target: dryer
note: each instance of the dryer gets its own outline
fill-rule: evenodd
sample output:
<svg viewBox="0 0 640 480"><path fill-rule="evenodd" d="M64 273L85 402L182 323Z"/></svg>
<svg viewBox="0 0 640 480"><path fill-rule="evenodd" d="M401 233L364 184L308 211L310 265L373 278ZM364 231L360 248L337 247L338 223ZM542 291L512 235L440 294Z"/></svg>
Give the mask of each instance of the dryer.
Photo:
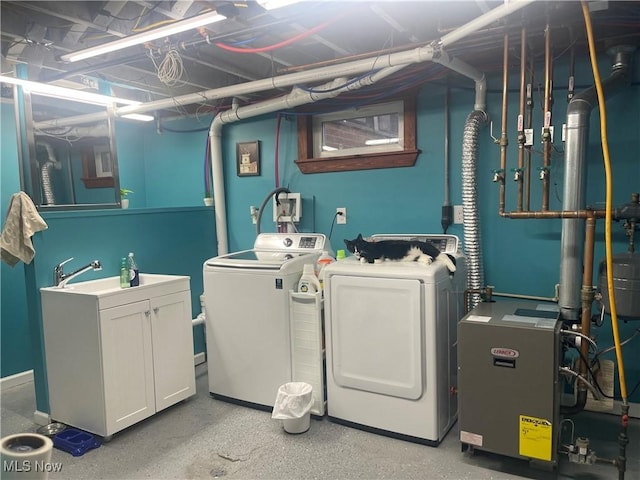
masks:
<svg viewBox="0 0 640 480"><path fill-rule="evenodd" d="M323 250L332 250L324 234L304 233L268 233L258 235L254 244L254 248L212 258L204 262L203 271L206 321L205 319L209 393L216 398L234 402L261 409L272 409L279 387L292 380L291 342L289 319L289 290L295 290L305 264L316 262Z"/></svg>
<svg viewBox="0 0 640 480"><path fill-rule="evenodd" d="M328 415L331 420L351 426L428 445L438 445L457 419L457 322L463 315L464 290L466 286L466 266L457 237L450 235L375 235L373 239L416 239L430 242L456 259L457 271L452 275L442 261L436 261L429 265L412 262L385 261L372 264L360 263L354 256L325 266L325 327Z"/></svg>

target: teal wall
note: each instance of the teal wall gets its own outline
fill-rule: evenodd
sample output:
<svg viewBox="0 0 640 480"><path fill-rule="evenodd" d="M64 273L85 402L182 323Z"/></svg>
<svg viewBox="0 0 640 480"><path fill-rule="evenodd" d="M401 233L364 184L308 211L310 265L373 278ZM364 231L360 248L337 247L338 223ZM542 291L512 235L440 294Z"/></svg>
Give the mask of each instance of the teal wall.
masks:
<svg viewBox="0 0 640 480"><path fill-rule="evenodd" d="M127 210L87 210L72 212L42 212L49 229L33 235L36 257L30 265L19 264L12 269L2 262L2 346L2 377L31 369L35 371L38 410L48 411L43 349L42 345L39 288L51 285L53 266L69 257L75 257L66 267L69 271L97 258L103 263L103 271L83 274L83 280L119 274L120 258L133 250L142 272L187 275L191 277L192 311L194 318L200 311L199 295L203 292L202 263L217 254L214 213L213 209L202 206L202 166L204 150L198 153L186 152L179 162L166 162L162 167L167 179L180 178L185 192L174 190L150 199L147 195L146 162L154 163L156 156L145 156L145 146L152 144L146 137L157 135L153 127L118 120L116 127L123 185L135 191L131 196L131 208ZM6 211L11 195L20 190L15 126L12 103L2 103L2 211ZM205 351L203 327L194 327L194 353ZM172 141L163 137L155 141L159 144ZM185 173L191 167L192 174Z"/></svg>
<svg viewBox="0 0 640 480"><path fill-rule="evenodd" d="M0 313L1 317L0 328L0 357L1 377L32 369L33 367L31 343L27 320L27 304L25 284L24 266L20 262L12 268L0 261ZM13 104L3 99L0 103L0 208L3 215L7 211L11 195L20 190L20 177L18 167L18 155Z"/></svg>
<svg viewBox="0 0 640 480"><path fill-rule="evenodd" d="M183 208L111 210L79 212L56 212L42 214L49 228L33 237L37 256L27 268L27 291L29 295L29 323L34 343L34 361L38 411L48 411L48 401L44 365L39 288L52 285L52 267L63 260L74 256L74 261L66 266L70 271L95 259L101 260L103 271L83 273L83 280L119 275L120 259L129 252L134 252L141 272L165 274L187 275L191 277L192 309L194 317L200 310L199 296L203 292L202 265L205 260L215 255L215 229L213 209L202 207ZM194 352L205 351L201 326L194 330Z"/></svg>
<svg viewBox="0 0 640 480"><path fill-rule="evenodd" d="M133 210L95 216L49 215L50 230L36 236L36 265L27 269L30 295L36 291L33 286L49 285L52 265L71 255L83 261L97 256L114 268L123 251L134 250L143 270L161 273L180 273L184 262L188 262L194 296L199 295L202 261L215 253L212 209L200 208L203 186L202 176L206 131L183 133L164 131L158 135L156 125L133 126L119 122L117 136L121 185L136 192L130 196ZM417 142L421 152L415 167L307 175L301 174L293 162L297 158L296 121L291 116L282 120L280 136L280 184L301 193L304 199L301 230L329 234L336 207L347 207L348 224L334 226L331 242L334 249L342 248L344 238L354 238L357 234L441 232L440 215L444 192L444 112L444 86L430 85L422 89L418 99ZM500 292L552 297L559 275L561 221L557 220L511 220L498 217L498 186L491 181L492 170L499 167L499 147L491 141L488 126L481 131L478 171L478 188L486 282ZM230 252L251 247L256 236L249 212L250 205L259 206L268 192L275 188L275 148L276 114L223 127L223 154ZM608 101L609 141L612 158L616 205L628 202L631 194L640 190L640 163L636 152L640 151L640 57L635 55L634 84L622 94ZM475 99L471 83L468 88L452 88L450 104L450 147L451 203L461 204L461 150L463 125ZM602 208L604 200L604 177L600 147L599 112L592 113L588 159L588 203ZM261 176L237 177L235 165L235 146L237 142L260 140ZM559 151L563 148L559 133L566 109L567 64L560 60L555 67L555 99L553 117L558 132L554 144ZM489 76L487 111L494 124L493 134L498 136L501 119L501 75L497 72ZM508 169L516 165L517 78L510 81ZM553 155L552 166L551 210L561 207L563 167L562 155ZM640 349L633 346L637 339L624 350L629 390L640 378ZM172 128L184 130L207 128L210 116L168 123ZM534 155L532 189L532 210L540 207L540 188L536 168L541 165L541 155ZM577 64L576 85L589 86L594 82L587 62L583 59ZM609 318L596 332L600 346L612 345ZM614 226L614 252L626 251L626 238L618 222ZM596 260L604 257L603 222L597 224ZM515 210L515 182L507 181L507 210ZM541 113L538 104L535 111L536 150L540 148ZM621 338L628 338L640 323L621 324ZM270 208L263 217L262 231L274 231ZM5 269L3 265L3 375L5 338ZM602 76L609 75L609 59L600 59ZM462 226L452 225L448 232L463 237ZM67 232L78 238L69 247L64 244ZM5 147L3 141L3 203L4 197ZM18 328L11 326L9 336L18 336ZM185 207L185 215L169 207ZM630 400L640 402L638 390ZM37 318L31 328L38 335Z"/></svg>
<svg viewBox="0 0 640 480"><path fill-rule="evenodd" d="M304 231L315 231L329 235L336 207L347 207L348 224L334 226L331 242L334 249L343 248L343 239L353 239L357 234L441 232L440 216L444 193L443 179L444 135L444 86L431 85L422 89L418 99L417 142L421 153L415 167L305 175L301 174L293 162L297 157L295 120L282 122L280 150L280 184L302 194L306 199L301 226ZM492 170L499 168L499 147L492 141L489 126L481 131L478 170L478 194L486 284L494 285L497 292L552 297L559 279L561 220L514 220L498 217L498 185L492 182ZM255 228L249 215L249 206L260 204L267 193L275 187L275 145L276 115L269 115L223 128L225 176L229 225L229 251L250 248L255 237ZM615 206L629 202L631 193L640 191L640 113L640 55L635 55L633 85L607 102L608 138L612 162ZM463 124L474 103L474 92L471 84L468 89L455 88L451 90L450 110L450 143L451 203L461 205L461 153ZM553 108L553 122L557 129L554 144L557 150L552 156L550 210L561 209L564 171L560 130L566 115L566 90L568 71L567 63L559 62L555 66L555 100ZM599 112L596 108L591 116L589 145L587 158L588 188L586 199L588 205L604 208L605 195L604 172L600 142ZM509 170L517 165L516 131L518 108L518 77L510 79L508 123L510 145L508 153L507 210L516 210L516 185ZM261 147L262 173L260 177L237 177L235 169L235 143L259 139ZM488 78L487 114L494 123L493 134L499 137L501 120L502 79L498 72ZM629 345L623 350L628 392L640 381L640 349ZM541 187L537 168L543 165L541 154L534 154L532 165L531 209L539 210L541 206ZM576 67L577 92L593 84L593 77L588 62L581 58ZM606 318L604 326L593 330L602 349L613 344L610 319ZM597 221L595 260L595 271L604 254L604 221ZM614 253L627 251L627 239L620 223L613 224ZM541 109L537 97L534 118L535 150L541 151L540 136L542 121ZM621 339L630 337L640 323L620 321ZM262 231L274 231L270 208L263 218ZM600 61L601 75L604 79L610 73L610 60L603 57ZM463 237L462 226L452 225L447 232ZM630 401L640 402L640 388L636 390ZM536 78L543 78L543 72L536 72ZM611 352L604 358L615 359Z"/></svg>

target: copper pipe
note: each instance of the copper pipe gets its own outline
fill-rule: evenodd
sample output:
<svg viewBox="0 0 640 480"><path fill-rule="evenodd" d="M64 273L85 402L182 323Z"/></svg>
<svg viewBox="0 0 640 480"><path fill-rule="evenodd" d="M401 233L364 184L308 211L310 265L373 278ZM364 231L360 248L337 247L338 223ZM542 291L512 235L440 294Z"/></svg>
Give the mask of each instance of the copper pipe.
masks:
<svg viewBox="0 0 640 480"><path fill-rule="evenodd" d="M508 33L505 32L504 36L503 55L503 83L502 106L502 119L501 126L500 149L500 168L501 174L500 178L499 209L500 214L504 213L505 207L506 156L508 143L507 132L507 119L508 107L507 103L508 99L508 52L509 42Z"/></svg>
<svg viewBox="0 0 640 480"><path fill-rule="evenodd" d="M582 303L581 326L581 333L587 337L590 335L591 313L592 305L594 299L593 282L593 267L594 257L595 229L596 221L595 216L588 216L586 220L585 245L584 258L583 276L581 296ZM588 360L589 350L588 342L581 342L580 348L581 356L581 360L579 364L579 372L582 376L586 377L588 373L588 366L584 360ZM581 385L578 389L585 389L587 386Z"/></svg>
<svg viewBox="0 0 640 480"><path fill-rule="evenodd" d="M533 115L533 94L534 74L535 62L534 55L530 55L530 81L527 87L527 116L526 129L532 129ZM525 210L530 212L531 194L531 175L532 157L531 146L526 146L526 168L525 172L526 190L526 197Z"/></svg>
<svg viewBox="0 0 640 480"><path fill-rule="evenodd" d="M520 77L520 93L519 104L518 127L518 170L515 178L518 184L517 207L517 211L522 211L524 195L523 184L524 152L525 137L524 130L525 99L526 55L526 29L524 26L521 31L521 54Z"/></svg>
<svg viewBox="0 0 640 480"><path fill-rule="evenodd" d="M550 162L551 146L550 131L551 119L550 102L551 80L551 48L550 44L551 40L550 29L548 22L545 29L545 82L544 109L543 113L544 117L543 139L543 169L541 173L543 182L542 203L542 211L547 211L549 207L550 170L549 172Z"/></svg>
<svg viewBox="0 0 640 480"><path fill-rule="evenodd" d="M500 215L505 218L516 219L541 219L564 218L588 218L592 216L596 218L605 218L605 210L586 210L564 211L546 211L522 212L504 212Z"/></svg>

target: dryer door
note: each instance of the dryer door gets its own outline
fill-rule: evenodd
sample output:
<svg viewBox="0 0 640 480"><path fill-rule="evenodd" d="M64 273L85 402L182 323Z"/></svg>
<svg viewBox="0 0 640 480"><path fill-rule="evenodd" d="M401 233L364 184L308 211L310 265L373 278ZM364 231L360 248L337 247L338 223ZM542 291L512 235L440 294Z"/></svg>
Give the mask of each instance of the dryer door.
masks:
<svg viewBox="0 0 640 480"><path fill-rule="evenodd" d="M332 375L339 386L414 400L420 398L423 392L423 372L422 329L423 307L421 283L415 279L397 279L333 275L331 279L330 292L330 316Z"/></svg>

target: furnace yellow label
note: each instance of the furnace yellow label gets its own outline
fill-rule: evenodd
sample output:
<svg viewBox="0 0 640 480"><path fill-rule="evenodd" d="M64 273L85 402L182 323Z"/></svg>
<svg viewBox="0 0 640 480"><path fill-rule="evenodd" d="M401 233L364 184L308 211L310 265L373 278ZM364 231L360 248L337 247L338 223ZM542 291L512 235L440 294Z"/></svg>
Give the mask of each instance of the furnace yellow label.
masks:
<svg viewBox="0 0 640 480"><path fill-rule="evenodd" d="M552 423L545 419L521 415L519 416L519 454L526 457L548 461L552 460Z"/></svg>

